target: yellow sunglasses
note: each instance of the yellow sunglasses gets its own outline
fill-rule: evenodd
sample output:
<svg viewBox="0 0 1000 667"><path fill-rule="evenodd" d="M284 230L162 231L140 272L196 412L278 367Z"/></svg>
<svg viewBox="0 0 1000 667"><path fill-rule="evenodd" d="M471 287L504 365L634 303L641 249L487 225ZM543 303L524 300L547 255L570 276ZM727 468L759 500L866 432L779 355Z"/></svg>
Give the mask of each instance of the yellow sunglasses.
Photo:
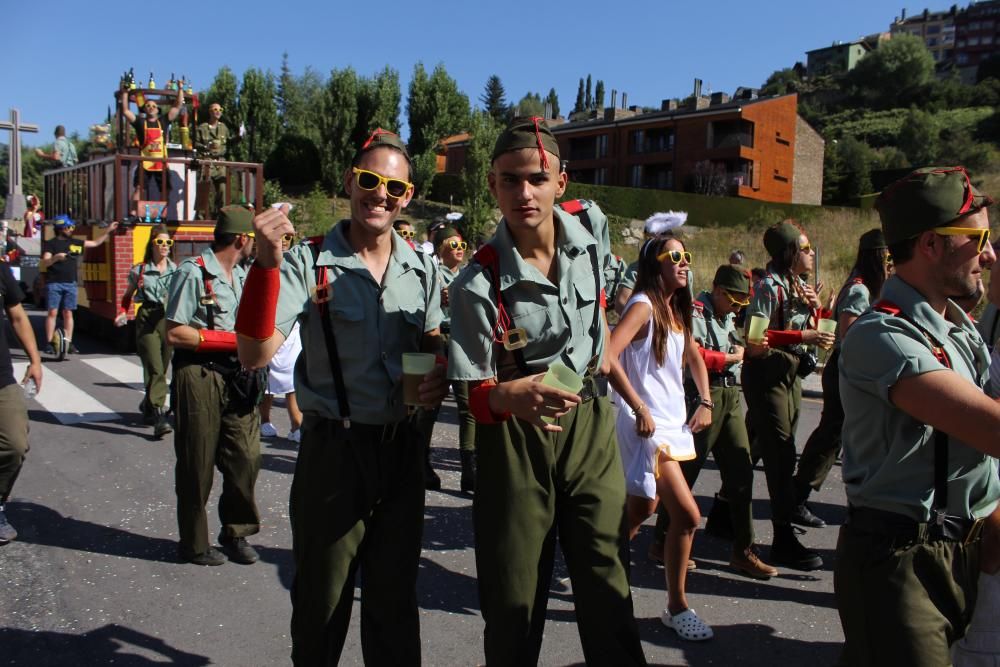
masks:
<svg viewBox="0 0 1000 667"><path fill-rule="evenodd" d="M450 249L455 250L466 250L468 246L467 242L463 241L450 240L447 244Z"/></svg>
<svg viewBox="0 0 1000 667"><path fill-rule="evenodd" d="M808 253L812 251L813 250L812 245L808 243L803 245L799 248L800 252Z"/></svg>
<svg viewBox="0 0 1000 667"><path fill-rule="evenodd" d="M729 300L731 304L736 306L745 307L750 304L750 299L748 295L744 300L735 299L729 291L724 291L724 293Z"/></svg>
<svg viewBox="0 0 1000 667"><path fill-rule="evenodd" d="M375 190L381 185L385 185L386 193L390 196L396 198L400 198L404 196L409 189L413 187L412 183L400 179L390 178L374 172L354 167L355 180L359 187L367 191Z"/></svg>
<svg viewBox="0 0 1000 667"><path fill-rule="evenodd" d="M170 247L174 245L174 239L163 239L157 238L153 240L154 244L158 246L163 246Z"/></svg>
<svg viewBox="0 0 1000 667"><path fill-rule="evenodd" d="M416 237L417 232L414 230L397 230L398 234L405 239L412 239Z"/></svg>
<svg viewBox="0 0 1000 667"><path fill-rule="evenodd" d="M679 264L683 260L686 264L691 264L692 260L692 255L689 251L669 250L671 251L666 251L657 255L657 260L662 262L664 259L669 258L673 264Z"/></svg>
<svg viewBox="0 0 1000 667"><path fill-rule="evenodd" d="M931 229L934 233L945 236L962 236L973 237L978 235L978 239L977 252L982 254L990 237L990 230L987 228L978 229L958 227L938 227Z"/></svg>

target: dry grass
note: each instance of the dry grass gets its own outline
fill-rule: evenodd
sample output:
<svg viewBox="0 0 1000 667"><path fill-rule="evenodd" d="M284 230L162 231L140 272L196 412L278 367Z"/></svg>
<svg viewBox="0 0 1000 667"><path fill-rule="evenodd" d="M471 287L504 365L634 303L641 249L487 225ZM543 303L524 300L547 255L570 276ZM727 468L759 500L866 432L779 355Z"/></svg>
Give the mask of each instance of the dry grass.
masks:
<svg viewBox="0 0 1000 667"><path fill-rule="evenodd" d="M824 211L804 225L809 241L819 250L820 278L828 290L838 290L846 279L856 257L858 238L865 232L880 225L877 216L873 211L836 209ZM709 288L716 269L720 265L726 263L732 250L737 249L744 251L748 268L765 266L768 258L763 246L763 228L747 228L725 227L701 228L684 226L683 238L688 250L692 252L696 291ZM629 263L637 257L638 246L618 246L617 250Z"/></svg>

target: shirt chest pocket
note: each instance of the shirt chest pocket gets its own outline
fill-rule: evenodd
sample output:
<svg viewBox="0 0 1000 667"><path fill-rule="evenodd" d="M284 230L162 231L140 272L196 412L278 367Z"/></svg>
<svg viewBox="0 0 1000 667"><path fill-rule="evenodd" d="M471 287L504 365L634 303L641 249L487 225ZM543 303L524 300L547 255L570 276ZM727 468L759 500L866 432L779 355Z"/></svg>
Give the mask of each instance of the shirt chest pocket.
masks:
<svg viewBox="0 0 1000 667"><path fill-rule="evenodd" d="M339 304L333 303L329 311L329 315L336 339L338 352L344 358L359 358L364 356L370 337L364 330L364 308L354 304ZM325 340L325 334L320 330L321 340Z"/></svg>

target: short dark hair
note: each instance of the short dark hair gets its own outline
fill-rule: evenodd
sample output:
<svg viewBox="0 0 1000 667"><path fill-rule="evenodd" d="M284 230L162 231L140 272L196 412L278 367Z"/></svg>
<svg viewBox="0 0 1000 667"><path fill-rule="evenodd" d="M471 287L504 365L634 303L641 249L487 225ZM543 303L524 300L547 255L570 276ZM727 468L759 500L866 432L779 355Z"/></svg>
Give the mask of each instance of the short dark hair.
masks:
<svg viewBox="0 0 1000 667"><path fill-rule="evenodd" d="M888 249L894 265L901 265L913 258L916 244L918 237L913 237L889 244Z"/></svg>
<svg viewBox="0 0 1000 667"><path fill-rule="evenodd" d="M241 234L226 232L221 232L216 229L212 246L212 250L219 250L227 248L233 245L238 237L242 235Z"/></svg>
<svg viewBox="0 0 1000 667"><path fill-rule="evenodd" d="M65 136L66 133L65 128L63 125L58 125L55 127L54 134L56 137Z"/></svg>

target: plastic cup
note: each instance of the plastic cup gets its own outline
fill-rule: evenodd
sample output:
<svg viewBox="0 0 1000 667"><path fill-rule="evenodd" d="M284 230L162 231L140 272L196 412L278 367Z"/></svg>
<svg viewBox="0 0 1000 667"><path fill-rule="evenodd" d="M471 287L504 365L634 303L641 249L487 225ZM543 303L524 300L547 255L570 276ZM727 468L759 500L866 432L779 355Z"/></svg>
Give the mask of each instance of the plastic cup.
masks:
<svg viewBox="0 0 1000 667"><path fill-rule="evenodd" d="M431 404L420 403L419 386L423 383L425 375L433 370L436 363L436 358L434 354L426 353L402 353L403 379L403 400L406 405L417 407L427 407Z"/></svg>
<svg viewBox="0 0 1000 667"><path fill-rule="evenodd" d="M817 326L817 330L821 332L828 333L835 333L837 325L837 321L833 319L823 318L818 321Z"/></svg>
<svg viewBox="0 0 1000 667"><path fill-rule="evenodd" d="M583 379L576 372L560 362L554 362L549 368L546 374L541 380L542 384L569 392L577 395L583 387ZM554 419L547 417L543 417L542 420L548 423L553 423Z"/></svg>
<svg viewBox="0 0 1000 667"><path fill-rule="evenodd" d="M767 327L769 323L769 319L758 315L752 315L749 326L747 337L748 341L754 343L759 343L764 340Z"/></svg>

